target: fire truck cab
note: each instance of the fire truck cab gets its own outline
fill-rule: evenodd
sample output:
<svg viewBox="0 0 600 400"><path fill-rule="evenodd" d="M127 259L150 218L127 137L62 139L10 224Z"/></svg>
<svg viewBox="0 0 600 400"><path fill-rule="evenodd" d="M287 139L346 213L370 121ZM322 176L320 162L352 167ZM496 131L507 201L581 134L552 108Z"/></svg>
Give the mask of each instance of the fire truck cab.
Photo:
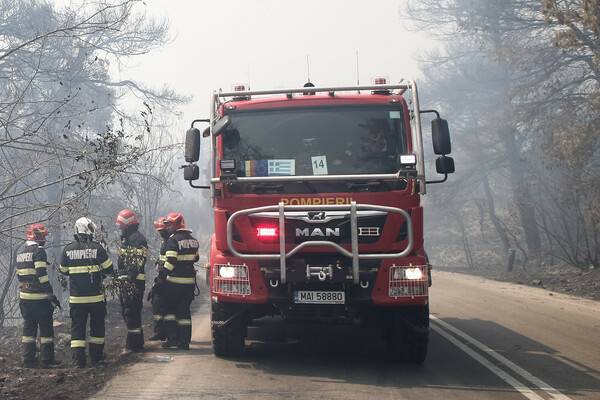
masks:
<svg viewBox="0 0 600 400"><path fill-rule="evenodd" d="M234 356L243 352L248 325L256 318L271 316L295 323L329 323L344 324L367 322L379 326L391 359L409 363L422 363L426 357L429 333L429 305L430 267L423 244L423 210L419 201L428 184L443 182L454 169L447 123L435 110L420 110L416 84L413 80L392 85L380 79L371 85L340 87L316 87L310 84L297 88L270 90L250 90L241 86L230 92L213 91L209 119L195 121L187 132L184 177L192 187L209 189L213 200L215 229L211 242L207 276L210 288L213 348L216 356ZM433 112L431 132L437 172L443 179L426 181L421 116ZM210 141L210 185L197 187L201 139ZM202 133L194 126L200 122L209 123Z"/></svg>

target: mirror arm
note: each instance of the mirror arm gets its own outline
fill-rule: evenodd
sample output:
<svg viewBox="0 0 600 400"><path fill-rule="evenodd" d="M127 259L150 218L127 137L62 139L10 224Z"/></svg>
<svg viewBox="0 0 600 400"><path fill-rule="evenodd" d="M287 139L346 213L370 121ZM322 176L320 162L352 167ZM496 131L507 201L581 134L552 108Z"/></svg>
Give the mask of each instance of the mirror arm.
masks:
<svg viewBox="0 0 600 400"><path fill-rule="evenodd" d="M426 181L426 185L427 184L442 183L446 181L448 177L448 175L446 172L444 175L444 178L440 180L432 181Z"/></svg>
<svg viewBox="0 0 600 400"><path fill-rule="evenodd" d="M205 189L210 189L210 186L205 186L195 185L191 182L193 181L188 181L190 185L192 188Z"/></svg>
<svg viewBox="0 0 600 400"><path fill-rule="evenodd" d="M194 124L197 122L203 122L210 123L210 119L195 119L197 120L193 120L191 124L191 128L194 128Z"/></svg>
<svg viewBox="0 0 600 400"><path fill-rule="evenodd" d="M439 112L436 110L420 110L421 115L422 114L429 113L435 113L438 119L441 118Z"/></svg>

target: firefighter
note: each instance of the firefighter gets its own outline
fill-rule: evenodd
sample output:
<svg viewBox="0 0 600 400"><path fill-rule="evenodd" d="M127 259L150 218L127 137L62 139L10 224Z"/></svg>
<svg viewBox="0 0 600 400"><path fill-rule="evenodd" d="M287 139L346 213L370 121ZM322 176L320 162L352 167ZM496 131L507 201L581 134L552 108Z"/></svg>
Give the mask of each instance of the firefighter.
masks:
<svg viewBox="0 0 600 400"><path fill-rule="evenodd" d="M378 153L387 151L387 144L384 132L380 129L376 127L370 127L367 133L363 138L363 142L362 147L363 151L370 153Z"/></svg>
<svg viewBox="0 0 600 400"><path fill-rule="evenodd" d="M74 364L78 367L82 368L86 366L86 327L88 315L90 319L89 354L92 365L96 364L105 359L104 351L105 333L106 302L102 283L104 278L113 274L114 270L113 265L105 249L97 242L93 240L96 226L90 219L83 217L77 220L75 224L75 241L64 247L59 271L69 277L70 301L70 315L72 320L71 333L71 347Z"/></svg>
<svg viewBox="0 0 600 400"><path fill-rule="evenodd" d="M122 314L127 327L126 349L136 352L143 351L144 340L142 328L141 312L143 304L143 295L145 288L145 269L147 254L147 240L138 230L139 222L134 213L128 208L118 213L116 223L121 229L121 247L119 253L117 267L117 275L119 282L119 296L122 309Z"/></svg>
<svg viewBox="0 0 600 400"><path fill-rule="evenodd" d="M42 224L33 224L27 229L25 248L17 254L16 263L17 272L20 289L19 304L24 321L22 341L23 351L23 362L26 367L34 367L36 363L36 341L38 326L40 333L40 348L41 358L40 362L42 367L51 367L62 363L54 358L53 304L58 304L47 274L47 256L44 248L46 237L49 233L48 229Z"/></svg>
<svg viewBox="0 0 600 400"><path fill-rule="evenodd" d="M154 334L149 340L158 340L162 341L166 340L166 336L164 328L164 296L161 289L161 285L157 283L158 277L157 277L148 298L152 302L154 326ZM155 264L156 266L157 273L160 273L164 265L166 258L166 244L170 234L164 222L165 217L160 217L155 223L155 229L162 239L159 257Z"/></svg>
<svg viewBox="0 0 600 400"><path fill-rule="evenodd" d="M165 250L166 259L163 267L159 274L157 282L164 286L165 315L164 322L167 339L161 346L165 348L174 347L183 350L189 350L189 345L191 338L191 316L190 305L194 298L194 293L196 285L194 264L199 258L198 253L199 243L191 234L191 230L186 229L183 215L176 213L171 213L166 216L164 221L170 236L167 240Z"/></svg>

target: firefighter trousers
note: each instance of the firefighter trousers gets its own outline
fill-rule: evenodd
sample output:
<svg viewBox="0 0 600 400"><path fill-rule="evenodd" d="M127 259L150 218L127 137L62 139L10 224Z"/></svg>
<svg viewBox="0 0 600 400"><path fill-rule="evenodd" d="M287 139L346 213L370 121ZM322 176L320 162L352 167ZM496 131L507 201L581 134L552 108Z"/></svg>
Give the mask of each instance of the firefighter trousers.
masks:
<svg viewBox="0 0 600 400"><path fill-rule="evenodd" d="M98 303L71 304L70 315L72 320L71 335L71 346L73 361L79 366L86 366L86 356L85 352L86 346L86 328L88 315L90 319L89 349L89 353L91 361L99 361L104 359L105 326L106 305L103 301Z"/></svg>
<svg viewBox="0 0 600 400"><path fill-rule="evenodd" d="M190 307L194 297L195 284L180 284L167 281L164 288L164 308L165 315L164 322L165 332L168 340L175 340L181 344L189 344L191 340L191 333L192 329L191 322L191 312Z"/></svg>
<svg viewBox="0 0 600 400"><path fill-rule="evenodd" d="M166 336L164 326L164 296L161 289L160 289L156 285L153 290L152 305L154 325L153 333L155 338L160 339L166 339Z"/></svg>
<svg viewBox="0 0 600 400"><path fill-rule="evenodd" d="M45 363L54 361L54 344L53 313L54 309L49 300L20 300L19 304L22 316L24 320L22 340L22 353L24 362L31 362L35 359L36 353L36 341L38 326L40 333L40 345L41 361Z"/></svg>
<svg viewBox="0 0 600 400"><path fill-rule="evenodd" d="M126 324L127 329L126 348L130 350L138 351L143 349L144 342L141 313L143 305L144 282L135 282L135 290L122 291L120 298L122 313L123 318Z"/></svg>

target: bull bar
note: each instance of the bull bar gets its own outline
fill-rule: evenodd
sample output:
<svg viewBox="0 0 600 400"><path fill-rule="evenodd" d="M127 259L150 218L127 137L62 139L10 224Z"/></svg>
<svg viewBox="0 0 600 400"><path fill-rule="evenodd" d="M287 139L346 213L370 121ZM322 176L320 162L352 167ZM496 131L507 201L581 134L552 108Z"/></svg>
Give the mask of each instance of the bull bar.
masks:
<svg viewBox="0 0 600 400"><path fill-rule="evenodd" d="M352 259L353 284L359 284L359 259L392 259L405 257L412 251L414 243L412 219L407 212L399 208L367 204L357 204L353 200L350 204L334 205L284 205L281 201L277 205L265 206L240 210L231 215L227 223L227 244L230 251L234 256L244 259L267 260L280 259L280 283L286 283L286 260L304 248L313 246L320 247L332 247L344 256ZM351 251L347 250L338 244L333 242L319 240L302 242L286 253L285 228L285 211L350 211L351 233ZM358 247L357 210L370 210L401 214L407 223L407 236L408 242L406 248L398 253L379 253L359 254ZM242 253L234 248L233 241L234 221L240 216L263 212L273 212L278 210L279 216L279 253Z"/></svg>

